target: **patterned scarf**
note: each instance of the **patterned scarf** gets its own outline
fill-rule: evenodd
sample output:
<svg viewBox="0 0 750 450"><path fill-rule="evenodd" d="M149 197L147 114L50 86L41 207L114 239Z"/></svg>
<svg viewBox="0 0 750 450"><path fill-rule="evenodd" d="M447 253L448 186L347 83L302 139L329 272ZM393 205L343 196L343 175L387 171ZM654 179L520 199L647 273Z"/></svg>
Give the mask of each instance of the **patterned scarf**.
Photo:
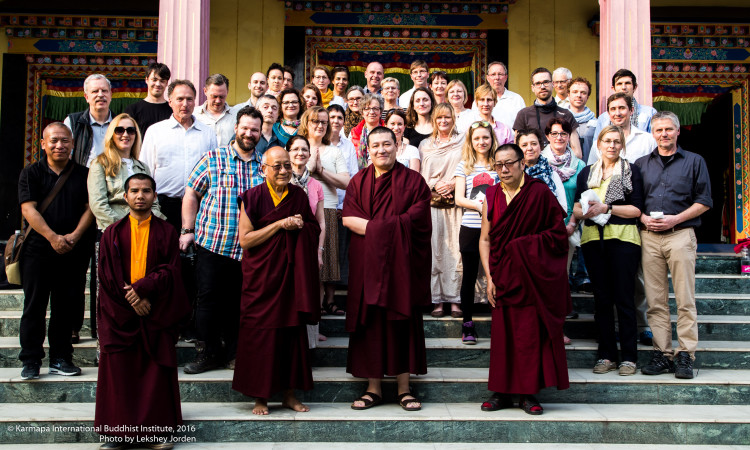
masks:
<svg viewBox="0 0 750 450"><path fill-rule="evenodd" d="M587 123L587 122L596 118L593 112L587 107L586 106L584 110L583 111L579 113L575 113L571 111L573 114L576 121L580 124Z"/></svg>
<svg viewBox="0 0 750 450"><path fill-rule="evenodd" d="M367 167L369 158L369 154L367 145L369 132L367 125L363 126L359 145L357 151L357 158L359 170L362 170Z"/></svg>
<svg viewBox="0 0 750 450"><path fill-rule="evenodd" d="M551 166L558 174L563 182L565 182L576 174L579 160L572 152L570 146L567 147L565 153L562 155L556 155L548 144L543 151L541 156L548 159Z"/></svg>
<svg viewBox="0 0 750 450"><path fill-rule="evenodd" d="M540 156L536 164L530 167L526 167L525 172L530 176L542 180L551 190L556 195L556 187L552 179L552 168L545 157Z"/></svg>
<svg viewBox="0 0 750 450"><path fill-rule="evenodd" d="M625 200L625 195L629 194L633 191L632 180L632 172L629 163L623 158L619 158L619 162L615 166L603 203L610 204L620 200ZM592 165L587 182L588 188L596 188L600 186L603 178L603 165L602 158Z"/></svg>
<svg viewBox="0 0 750 450"><path fill-rule="evenodd" d="M351 130L359 124L363 120L363 116L360 113L352 111L351 109L347 109L345 117L344 132L347 137L350 135Z"/></svg>
<svg viewBox="0 0 750 450"><path fill-rule="evenodd" d="M633 105L633 112L631 116L631 125L634 127L638 128L638 118L640 111L640 106L637 101L635 97L633 95L632 99Z"/></svg>
<svg viewBox="0 0 750 450"><path fill-rule="evenodd" d="M292 179L290 180L291 184L295 185L302 188L305 192L305 194L308 194L308 183L310 176L309 171L306 166L302 175L298 175L292 171Z"/></svg>

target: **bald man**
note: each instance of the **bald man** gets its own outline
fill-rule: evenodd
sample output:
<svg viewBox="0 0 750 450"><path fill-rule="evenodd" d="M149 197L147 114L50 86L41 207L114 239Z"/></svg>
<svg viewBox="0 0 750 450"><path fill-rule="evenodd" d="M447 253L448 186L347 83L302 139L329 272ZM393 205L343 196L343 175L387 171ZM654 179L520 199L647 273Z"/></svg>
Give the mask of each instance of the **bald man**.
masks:
<svg viewBox="0 0 750 450"><path fill-rule="evenodd" d="M263 170L265 182L246 191L240 197L239 239L243 252L241 265L243 277L240 314L240 327L235 370L232 388L256 399L253 414L268 415L268 398L278 392L284 391L282 406L298 412L305 412L310 410L295 397L294 389L311 390L313 386L311 362L308 355L307 324L316 324L320 317L319 278L317 259L318 240L321 229L310 207L307 195L303 189L289 183L292 175L292 166L288 152L281 147L275 146L267 150L263 157Z"/></svg>
<svg viewBox="0 0 750 450"><path fill-rule="evenodd" d="M244 106L251 106L255 107L259 98L268 91L268 85L266 75L261 72L256 72L251 75L248 85L248 88L250 92L250 96L247 101L238 104L232 107L230 112L234 117Z"/></svg>
<svg viewBox="0 0 750 450"><path fill-rule="evenodd" d="M381 84L384 77L384 67L380 62L372 61L367 67L365 72L366 84L365 93L373 93L380 94L381 88Z"/></svg>
<svg viewBox="0 0 750 450"><path fill-rule="evenodd" d="M45 319L48 304L51 300L48 335L49 341L49 373L66 376L79 375L82 371L72 363L73 348L71 343L74 315L82 312L87 267L93 238L91 226L94 218L88 204L87 178L89 169L70 159L73 143L72 132L62 122L53 122L44 129L41 144L44 153L39 161L24 168L18 179L18 197L22 213L31 228L23 245L21 259L21 274L24 293L24 307L20 325L20 337L21 351L18 358L23 362L22 379L39 378L41 362L44 357ZM59 190L54 196L50 195L57 186Z"/></svg>

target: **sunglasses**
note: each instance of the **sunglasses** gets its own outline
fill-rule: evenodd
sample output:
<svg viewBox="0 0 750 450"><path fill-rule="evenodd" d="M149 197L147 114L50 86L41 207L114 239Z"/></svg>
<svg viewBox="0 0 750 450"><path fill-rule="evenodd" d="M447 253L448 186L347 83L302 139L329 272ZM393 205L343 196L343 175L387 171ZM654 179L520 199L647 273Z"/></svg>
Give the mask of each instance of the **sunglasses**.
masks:
<svg viewBox="0 0 750 450"><path fill-rule="evenodd" d="M114 134L118 136L122 135L126 132L130 135L132 136L136 134L136 128L131 126L132 127L126 127L118 126L114 128Z"/></svg>
<svg viewBox="0 0 750 450"><path fill-rule="evenodd" d="M474 129L475 129L481 126L487 128L491 128L491 124L487 121L477 121L473 123L472 122L471 128Z"/></svg>

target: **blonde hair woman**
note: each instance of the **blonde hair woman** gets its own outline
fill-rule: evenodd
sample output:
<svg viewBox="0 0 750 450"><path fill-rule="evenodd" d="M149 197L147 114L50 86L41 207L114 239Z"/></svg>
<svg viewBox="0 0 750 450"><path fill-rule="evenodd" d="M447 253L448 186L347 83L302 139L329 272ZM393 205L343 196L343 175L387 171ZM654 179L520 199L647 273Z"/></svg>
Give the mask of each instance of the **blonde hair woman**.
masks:
<svg viewBox="0 0 750 450"><path fill-rule="evenodd" d="M432 301L435 307L432 314L435 318L444 316L442 303L451 303L451 316L461 317L462 313L459 307L462 270L458 241L462 215L461 209L455 207L454 192L456 183L454 174L461 159L461 151L463 143L463 135L457 132L455 126L455 116L451 104L443 103L433 108L432 115L432 134L421 142L419 149L422 154L422 163L421 172L433 194L431 205L432 229L431 243L432 249L432 272L431 279ZM419 88L412 97L413 101L420 93Z"/></svg>

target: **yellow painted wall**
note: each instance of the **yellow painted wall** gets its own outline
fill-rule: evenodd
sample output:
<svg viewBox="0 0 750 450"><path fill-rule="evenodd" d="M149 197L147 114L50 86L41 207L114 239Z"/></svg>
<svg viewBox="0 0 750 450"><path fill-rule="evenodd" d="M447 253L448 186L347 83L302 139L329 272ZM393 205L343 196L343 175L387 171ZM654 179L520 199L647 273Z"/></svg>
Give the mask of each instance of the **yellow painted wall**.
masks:
<svg viewBox="0 0 750 450"><path fill-rule="evenodd" d="M509 78L508 87L522 96L528 105L532 103L534 97L530 86L529 74L537 67L545 67L552 71L558 67L565 67L571 70L574 77L583 76L591 82L593 91L588 103L589 108L596 112L596 62L599 58L599 38L593 35L587 24L599 11L598 1L593 0L519 0L510 6L508 16L509 44L509 55L508 68Z"/></svg>
<svg viewBox="0 0 750 450"><path fill-rule="evenodd" d="M272 62L283 63L284 47L284 23L285 19L284 2L276 0L211 0L210 43L210 52L209 69L210 73L222 73L230 79L230 89L227 101L232 105L246 101L249 96L247 85L252 74L257 71L265 72Z"/></svg>

